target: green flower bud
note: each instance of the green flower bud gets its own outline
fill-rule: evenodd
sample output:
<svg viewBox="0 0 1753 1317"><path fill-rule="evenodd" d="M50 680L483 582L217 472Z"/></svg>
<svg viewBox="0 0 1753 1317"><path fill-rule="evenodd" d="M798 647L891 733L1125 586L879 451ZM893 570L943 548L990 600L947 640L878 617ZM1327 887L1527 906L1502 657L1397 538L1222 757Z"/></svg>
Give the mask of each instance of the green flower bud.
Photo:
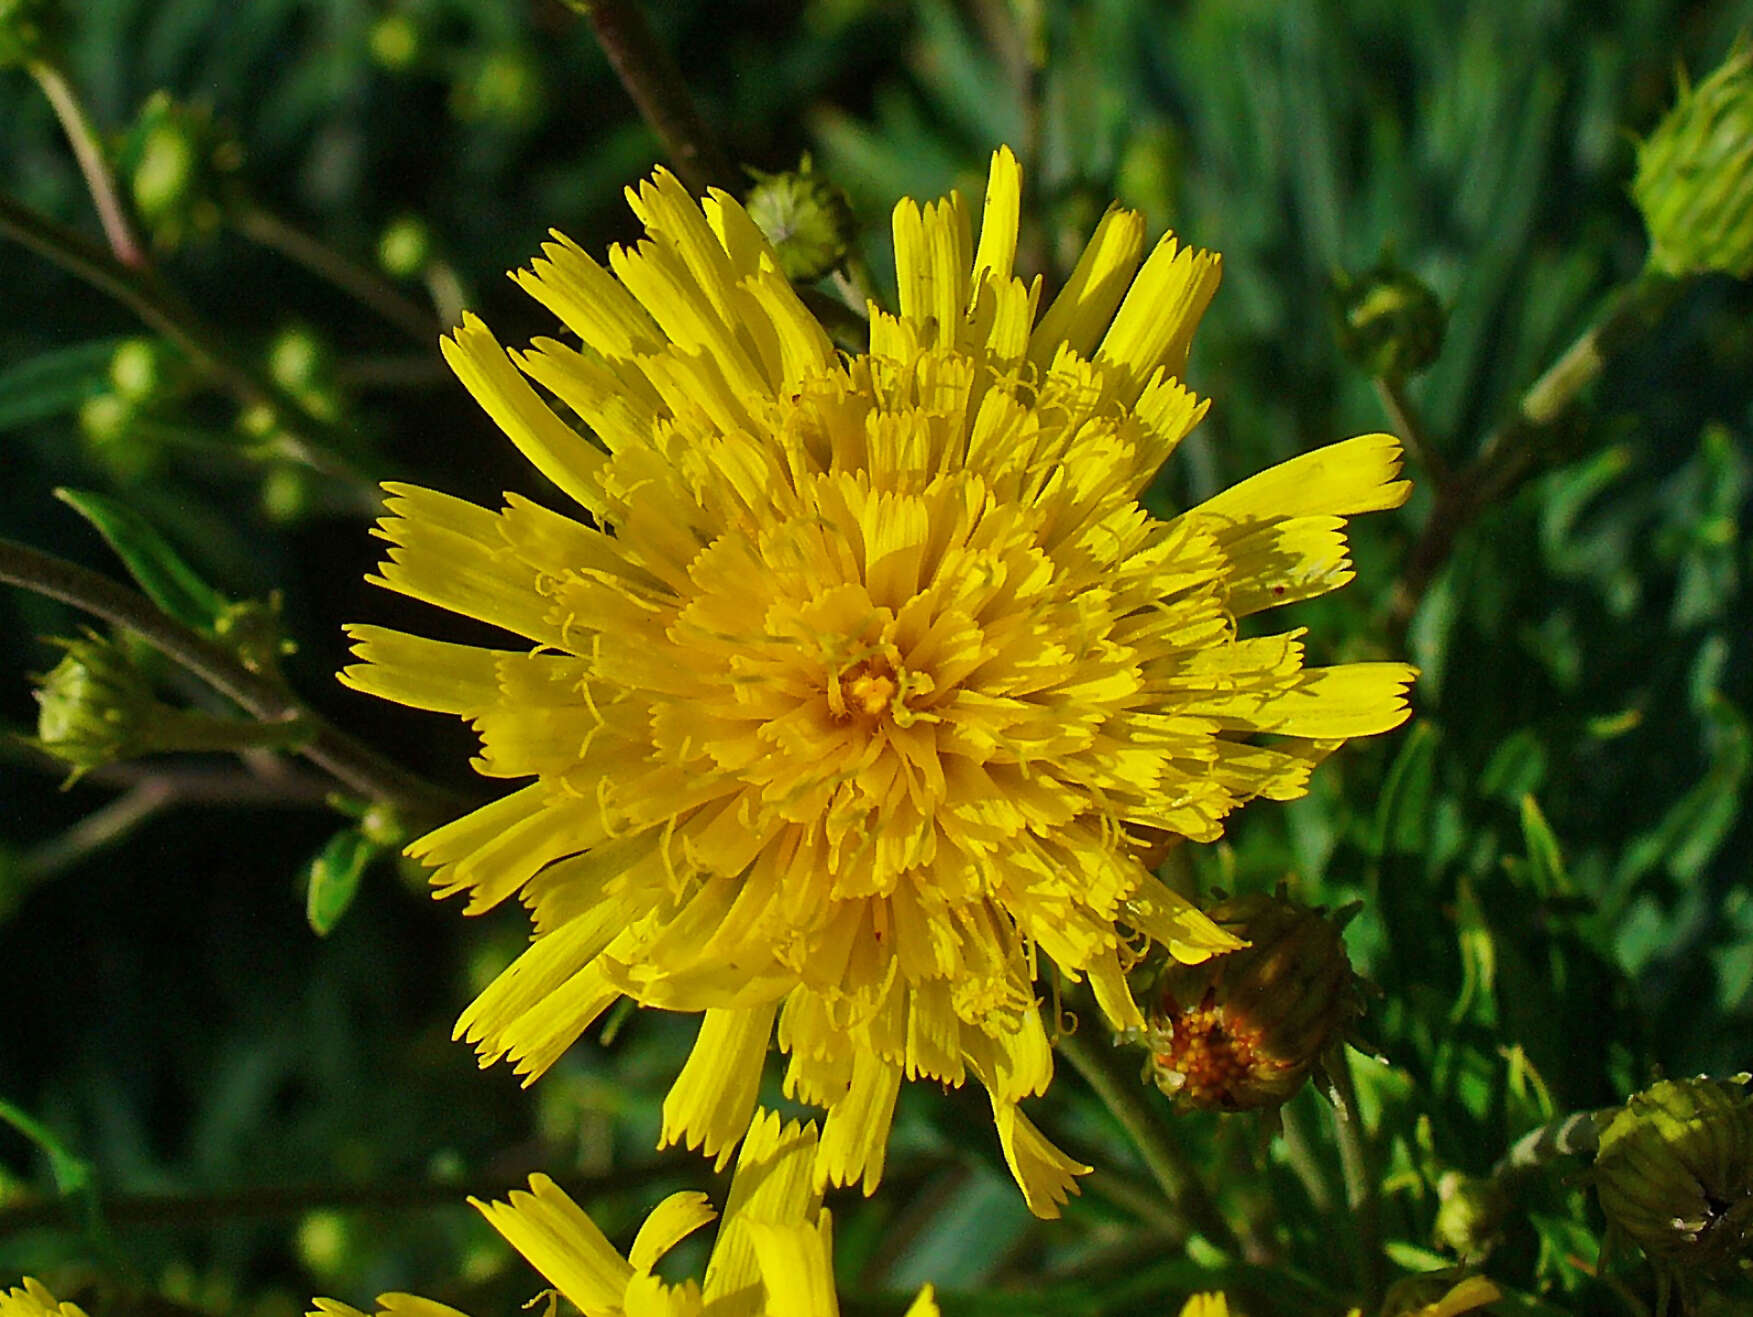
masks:
<svg viewBox="0 0 1753 1317"><path fill-rule="evenodd" d="M276 462L268 468L263 477L259 492L259 505L264 516L276 525L289 525L299 522L310 512L313 499L312 479L307 468Z"/></svg>
<svg viewBox="0 0 1753 1317"><path fill-rule="evenodd" d="M125 438L135 417L134 409L127 400L115 393L106 391L95 394L82 404L78 413L78 423L83 434L95 445L104 446L116 444Z"/></svg>
<svg viewBox="0 0 1753 1317"><path fill-rule="evenodd" d="M1403 1277L1388 1288L1379 1317L1455 1317L1478 1310L1502 1297L1502 1292L1493 1282L1483 1276L1469 1275L1462 1269L1456 1268Z"/></svg>
<svg viewBox="0 0 1753 1317"><path fill-rule="evenodd" d="M757 181L744 200L748 214L775 249L782 273L793 282L808 283L825 276L843 263L856 228L848 199L840 188L814 174L807 156L796 172L765 174L754 170Z"/></svg>
<svg viewBox="0 0 1753 1317"><path fill-rule="evenodd" d="M333 359L327 344L312 329L302 325L291 325L280 330L270 344L267 355L268 373L282 389L294 394L313 388L321 387L327 383L332 369Z"/></svg>
<svg viewBox="0 0 1753 1317"><path fill-rule="evenodd" d="M1657 1266L1680 1273L1718 1273L1753 1255L1753 1104L1742 1076L1732 1084L1705 1078L1662 1081L1632 1097L1602 1132L1592 1175L1601 1207L1609 1222L1639 1245Z"/></svg>
<svg viewBox="0 0 1753 1317"><path fill-rule="evenodd" d="M1205 912L1217 923L1249 944L1194 965L1169 964L1160 978L1146 1034L1151 1071L1161 1090L1183 1108L1234 1111L1280 1106L1300 1088L1323 1052L1336 1043L1362 1009L1357 983L1340 936L1340 923L1287 898L1257 894L1226 899Z"/></svg>
<svg viewBox="0 0 1753 1317"><path fill-rule="evenodd" d="M35 60L53 58L56 49L61 15L58 0L0 0L0 69L21 66Z"/></svg>
<svg viewBox="0 0 1753 1317"><path fill-rule="evenodd" d="M92 769L154 749L156 725L162 712L170 712L154 696L150 683L119 644L89 632L84 639L54 641L66 654L48 674L39 678L35 696L39 704L37 746L73 768L69 783Z"/></svg>
<svg viewBox="0 0 1753 1317"><path fill-rule="evenodd" d="M158 247L170 251L187 238L204 238L218 228L232 199L232 178L243 162L242 144L215 121L207 108L179 104L162 90L149 97L124 141L119 161L130 180L135 207Z"/></svg>
<svg viewBox="0 0 1753 1317"><path fill-rule="evenodd" d="M253 404L241 410L236 417L235 425L239 432L257 441L266 441L279 432L281 428L279 416L274 408L267 404Z"/></svg>
<svg viewBox="0 0 1753 1317"><path fill-rule="evenodd" d="M1638 150L1637 173L1631 190L1651 237L1650 264L1659 271L1675 275L1719 271L1744 279L1753 274L1753 48L1742 40L1717 70L1694 88L1682 86L1678 102Z"/></svg>
<svg viewBox="0 0 1753 1317"><path fill-rule="evenodd" d="M1499 1181L1490 1177L1479 1178L1449 1171L1442 1176L1437 1185L1439 1204L1433 1231L1436 1244L1464 1258L1482 1257L1497 1242L1512 1205L1510 1196Z"/></svg>
<svg viewBox="0 0 1753 1317"><path fill-rule="evenodd" d="M430 230L424 220L412 215L396 217L384 230L378 241L378 259L381 268L394 279L413 279L424 273L432 258L432 242Z"/></svg>
<svg viewBox="0 0 1753 1317"><path fill-rule="evenodd" d="M299 1224L294 1237L295 1249L300 1262L310 1274L330 1281L342 1273L354 1256L353 1235L348 1218L341 1213L329 1210L318 1210L306 1214Z"/></svg>
<svg viewBox="0 0 1753 1317"><path fill-rule="evenodd" d="M405 14L390 14L379 19L373 26L368 37L368 47L371 57L380 67L393 72L409 71L419 60L424 51L424 33L412 17Z"/></svg>
<svg viewBox="0 0 1753 1317"><path fill-rule="evenodd" d="M235 652L247 668L258 673L277 675L279 658L296 652L296 643L285 636L281 618L281 599L277 591L266 600L243 600L228 604L214 621L213 632L215 638Z"/></svg>
<svg viewBox="0 0 1753 1317"><path fill-rule="evenodd" d="M120 344L110 359L109 378L116 395L133 406L145 406L180 391L186 378L183 359L161 340L153 338L131 338Z"/></svg>
<svg viewBox="0 0 1753 1317"><path fill-rule="evenodd" d="M463 121L487 120L509 127L521 127L533 122L540 114L544 92L536 63L525 50L509 47L492 52L452 88L451 105L453 113Z"/></svg>
<svg viewBox="0 0 1753 1317"><path fill-rule="evenodd" d="M171 707L158 699L149 680L120 643L89 632L82 639L54 641L66 654L49 673L37 679L38 735L29 743L72 766L69 784L96 767L152 753L175 751L233 751L254 747L284 747L298 744L308 737L308 728L296 720L271 723L244 722Z"/></svg>
<svg viewBox="0 0 1753 1317"><path fill-rule="evenodd" d="M1386 262L1356 277L1341 271L1335 275L1332 298L1336 331L1341 350L1348 359L1374 378L1400 379L1420 371L1437 359L1446 330L1447 314L1435 293L1410 273Z"/></svg>

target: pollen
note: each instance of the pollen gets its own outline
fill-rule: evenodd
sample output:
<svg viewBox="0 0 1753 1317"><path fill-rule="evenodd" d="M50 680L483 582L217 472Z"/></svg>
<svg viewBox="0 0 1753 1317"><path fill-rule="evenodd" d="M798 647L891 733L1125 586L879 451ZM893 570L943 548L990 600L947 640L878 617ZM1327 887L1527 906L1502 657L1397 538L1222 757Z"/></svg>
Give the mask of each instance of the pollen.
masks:
<svg viewBox="0 0 1753 1317"><path fill-rule="evenodd" d="M868 718L877 718L889 709L899 685L887 664L876 659L857 664L841 676L840 681L849 712Z"/></svg>
<svg viewBox="0 0 1753 1317"><path fill-rule="evenodd" d="M1197 1006L1172 1012L1158 1033L1152 1060L1160 1076L1178 1076L1177 1094L1189 1104L1208 1109L1232 1109L1244 1105L1237 1097L1262 1066L1272 1067L1275 1063L1261 1053L1261 1030L1240 1019L1233 1019L1224 1006L1214 1003L1209 996Z"/></svg>

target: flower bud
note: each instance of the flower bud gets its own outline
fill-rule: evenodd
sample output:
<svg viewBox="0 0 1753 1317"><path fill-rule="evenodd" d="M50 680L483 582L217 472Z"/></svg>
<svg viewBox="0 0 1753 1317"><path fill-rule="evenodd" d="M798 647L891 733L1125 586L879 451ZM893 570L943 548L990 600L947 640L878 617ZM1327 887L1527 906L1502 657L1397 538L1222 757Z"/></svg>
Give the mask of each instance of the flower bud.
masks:
<svg viewBox="0 0 1753 1317"><path fill-rule="evenodd" d="M402 72L411 68L419 61L424 49L424 33L413 17L407 14L391 14L381 17L373 26L368 37L368 47L371 57L380 67L392 72Z"/></svg>
<svg viewBox="0 0 1753 1317"><path fill-rule="evenodd" d="M134 406L144 407L179 392L187 379L182 360L164 341L155 338L140 337L123 340L110 359L109 379L116 396Z"/></svg>
<svg viewBox="0 0 1753 1317"><path fill-rule="evenodd" d="M402 215L391 221L380 236L377 250L379 266L394 279L413 279L424 273L432 258L432 242L430 229L424 220L412 215Z"/></svg>
<svg viewBox="0 0 1753 1317"><path fill-rule="evenodd" d="M757 182L744 199L747 212L777 252L782 273L793 282L810 283L831 272L843 262L856 229L850 205L842 189L814 174L807 156L796 172L769 174L756 172Z"/></svg>
<svg viewBox="0 0 1753 1317"><path fill-rule="evenodd" d="M545 93L537 64L529 53L517 47L508 47L492 52L451 88L451 108L457 118L465 122L486 121L513 128L526 126L539 117Z"/></svg>
<svg viewBox="0 0 1753 1317"><path fill-rule="evenodd" d="M51 57L54 52L60 17L60 5L54 0L0 0L0 69L23 65L35 60Z"/></svg>
<svg viewBox="0 0 1753 1317"><path fill-rule="evenodd" d="M1631 1099L1602 1132L1592 1175L1601 1207L1609 1222L1641 1247L1655 1265L1682 1272L1718 1273L1753 1255L1753 1105L1740 1076L1734 1084L1703 1077L1661 1081Z"/></svg>
<svg viewBox="0 0 1753 1317"><path fill-rule="evenodd" d="M1432 1234L1438 1244L1465 1259L1483 1256L1497 1240L1511 1207L1511 1197L1499 1181L1490 1177L1473 1177L1450 1171L1441 1177L1437 1185L1439 1204Z"/></svg>
<svg viewBox="0 0 1753 1317"><path fill-rule="evenodd" d="M214 621L213 632L215 638L232 650L250 671L277 677L279 658L296 652L296 643L285 636L281 618L281 600L277 591L266 601L246 600L229 603Z"/></svg>
<svg viewBox="0 0 1753 1317"><path fill-rule="evenodd" d="M1280 1106L1298 1090L1324 1050L1336 1042L1362 1009L1356 980L1340 936L1340 925L1323 913L1280 896L1257 894L1225 899L1205 912L1217 923L1249 944L1194 965L1169 964L1160 980L1146 1035L1153 1075L1160 1088L1180 1107L1231 1111Z"/></svg>
<svg viewBox="0 0 1753 1317"><path fill-rule="evenodd" d="M1447 314L1434 292L1412 275L1388 262L1359 276L1337 273L1332 294L1338 343L1347 358L1374 378L1400 379L1424 369L1438 357L1445 333Z"/></svg>
<svg viewBox="0 0 1753 1317"><path fill-rule="evenodd" d="M1717 70L1694 88L1682 86L1678 102L1638 149L1637 173L1631 191L1651 236L1650 265L1673 276L1719 270L1743 279L1753 274L1753 48L1742 40Z"/></svg>
<svg viewBox="0 0 1753 1317"><path fill-rule="evenodd" d="M149 97L124 142L120 162L130 178L135 207L160 250L172 250L187 238L205 238L220 226L227 206L232 202L230 177L242 166L242 145L216 122L208 108L178 104L162 90Z"/></svg>
<svg viewBox="0 0 1753 1317"><path fill-rule="evenodd" d="M163 707L125 650L117 643L89 632L83 639L55 641L66 653L51 671L37 680L38 734L33 744L73 767L69 783L94 768L144 753L154 747L153 725Z"/></svg>

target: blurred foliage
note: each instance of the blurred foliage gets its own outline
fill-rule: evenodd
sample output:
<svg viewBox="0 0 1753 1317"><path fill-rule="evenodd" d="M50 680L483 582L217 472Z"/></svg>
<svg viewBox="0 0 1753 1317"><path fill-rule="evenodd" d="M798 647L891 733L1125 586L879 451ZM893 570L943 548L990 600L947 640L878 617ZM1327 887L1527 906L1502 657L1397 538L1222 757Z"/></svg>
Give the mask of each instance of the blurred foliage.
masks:
<svg viewBox="0 0 1753 1317"><path fill-rule="evenodd" d="M1480 1199L1490 1219L1438 1212L1533 1130L1623 1100L1655 1075L1732 1074L1753 1060L1753 942L1748 517L1753 468L1753 288L1722 275L1693 279L1548 434L1550 457L1466 523L1399 636L1391 588L1438 507L1432 469L1466 473L1485 436L1646 259L1648 241L1628 195L1636 151L1674 99L1677 62L1702 78L1753 20L1753 3L1385 0L818 0L689 4L646 7L732 157L768 172L813 165L850 199L881 287L892 201L978 187L992 146L1012 142L1028 166L1023 259L1059 276L1111 196L1224 255L1225 276L1188 374L1215 406L1150 497L1166 510L1315 444L1389 424L1372 381L1344 356L1334 294L1375 269L1398 270L1447 310L1439 355L1403 385L1432 451L1409 506L1357 524L1358 582L1297 610L1333 660L1408 652L1423 670L1413 725L1330 760L1302 802L1244 810L1224 843L1170 856L1184 882L1364 909L1345 932L1353 964L1378 989L1361 1027L1383 1062L1359 1061L1357 1101L1379 1179L1388 1259L1409 1272L1453 1265L1456 1240L1477 1242L1513 1313L1636 1312L1656 1286L1633 1248L1603 1248L1604 1222L1560 1144ZM466 303L512 342L549 328L500 273L529 258L552 225L593 251L632 232L619 190L648 171L657 149L582 22L557 0L81 0L54 30L64 68L115 159L160 271L264 390L228 390L116 303L21 245L0 239L0 533L122 577L97 533L51 496L64 485L125 523L178 600L271 611L286 679L314 708L468 793L464 732L339 690L342 621L414 622L415 605L368 589L370 480L406 477L482 501L538 481L442 371L434 338ZM628 1013L527 1093L449 1040L450 1021L518 945L519 921L464 923L392 859L402 829L274 759L168 759L94 772L73 789L13 737L0 787L0 954L9 987L0 1068L0 1285L25 1270L104 1310L294 1314L314 1291L361 1303L381 1289L413 1289L484 1312L514 1310L535 1283L460 1199L503 1190L534 1168L585 1179L592 1213L614 1235L670 1188L703 1185L703 1163L653 1156L660 1101L689 1041L684 1021ZM1165 1311L1191 1290L1226 1287L1247 1314L1340 1312L1356 1291L1332 1118L1305 1090L1270 1147L1243 1117L1175 1116L1175 1127L1248 1246L1245 1261L1186 1246L1110 1115L1065 1066L1038 1119L1100 1170L1058 1226L1029 1219L969 1094L904 1093L883 1192L833 1201L848 1311L899 1312L912 1286L935 1280L948 1313ZM80 170L21 46L0 76L0 191L98 240ZM5 593L6 730L33 728L30 683L80 619L35 594Z"/></svg>

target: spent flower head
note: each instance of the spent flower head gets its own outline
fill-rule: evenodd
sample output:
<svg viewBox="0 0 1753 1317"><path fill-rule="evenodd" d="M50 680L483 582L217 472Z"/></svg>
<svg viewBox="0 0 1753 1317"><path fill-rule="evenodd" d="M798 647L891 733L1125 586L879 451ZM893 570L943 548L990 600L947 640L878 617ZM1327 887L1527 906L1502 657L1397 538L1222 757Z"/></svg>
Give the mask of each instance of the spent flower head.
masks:
<svg viewBox="0 0 1753 1317"><path fill-rule="evenodd" d="M1686 1287L1694 1276L1720 1273L1753 1259L1753 1097L1746 1089L1746 1075L1728 1082L1702 1077L1661 1081L1631 1098L1602 1131L1591 1178L1607 1221L1641 1247L1653 1264Z"/></svg>
<svg viewBox="0 0 1753 1317"><path fill-rule="evenodd" d="M519 894L534 914L535 942L463 1015L458 1033L534 1078L618 999L703 1016L697 1044L664 1105L664 1137L726 1160L748 1124L771 1039L788 1055L786 1094L828 1110L817 1166L825 1181L877 1185L899 1085L912 1078L985 1087L1006 1158L1034 1211L1052 1215L1082 1167L1046 1142L1019 1107L1049 1086L1053 1051L1035 999L1041 957L1090 984L1114 1029L1145 1027L1125 975L1145 945L1193 962L1237 944L1141 860L1165 833L1209 842L1245 800L1301 796L1313 766L1344 739L1388 730L1405 719L1409 666L1388 662L1305 667L1300 631L1242 637L1239 620L1349 582L1343 518L1403 502L1397 441L1377 433L1298 456L1164 522L1144 511L1138 496L1206 408L1180 381L1193 331L1218 283L1219 258L1166 237L1147 254L1142 216L1113 208L1053 303L1014 270L1021 186L1014 156L995 153L979 235L961 196L893 212L900 313L871 308L869 351L838 354L743 207L718 191L698 203L664 170L628 196L648 235L600 265L560 234L516 280L582 340L582 350L548 337L509 354L472 315L442 346L464 384L526 455L582 510L565 515L514 493L498 512L411 485L391 485L380 585L501 627L513 639L486 649L359 625L346 682L361 691L470 719L483 737L479 771L527 785L412 844L441 894L468 893L472 913ZM578 433L531 382L586 422L601 446Z"/></svg>
<svg viewBox="0 0 1753 1317"><path fill-rule="evenodd" d="M1166 964L1153 990L1145 1041L1151 1052L1150 1069L1159 1087L1181 1108L1229 1111L1277 1108L1294 1095L1330 1047L1337 1045L1362 1010L1361 994L1340 936L1343 921L1279 895L1251 894L1220 901L1205 912L1216 923L1246 944L1195 964Z"/></svg>

